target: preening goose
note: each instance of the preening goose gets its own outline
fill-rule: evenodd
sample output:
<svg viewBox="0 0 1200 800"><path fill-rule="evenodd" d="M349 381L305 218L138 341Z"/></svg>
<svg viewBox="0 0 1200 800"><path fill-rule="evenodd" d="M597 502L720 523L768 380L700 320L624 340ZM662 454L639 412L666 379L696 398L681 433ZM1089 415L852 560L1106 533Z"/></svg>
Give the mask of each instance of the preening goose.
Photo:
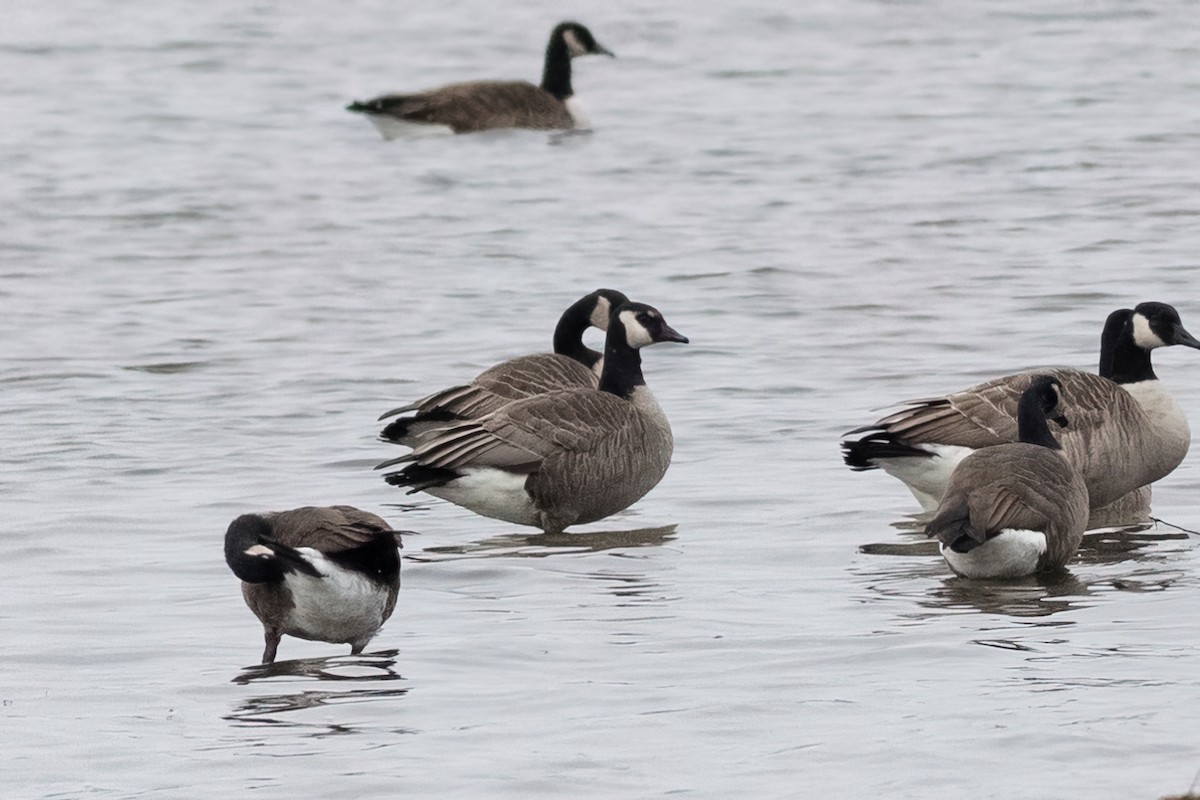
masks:
<svg viewBox="0 0 1200 800"><path fill-rule="evenodd" d="M1088 492L1081 476L1068 461L1047 425L1048 416L1064 427L1068 422L1061 412L1061 384L1052 375L1035 375L1018 402L1018 442L983 448L966 457L954 470L935 516L926 527L926 535L939 540L942 556L957 574L971 578L1014 578L1062 567L1079 548L1089 517Z"/></svg>
<svg viewBox="0 0 1200 800"><path fill-rule="evenodd" d="M350 643L353 655L360 652L394 611L400 581L399 540L395 531L379 516L348 506L306 507L281 512L241 515L230 524L225 536L225 558L232 571L241 581L246 603L263 624L265 640L263 663L273 663L282 635L334 643Z"/></svg>
<svg viewBox="0 0 1200 800"><path fill-rule="evenodd" d="M576 22L563 22L553 29L547 46L543 75L540 87L525 81L481 81L453 84L420 93L386 95L364 102L356 101L347 106L347 110L366 114L385 138L393 138L406 129L440 127L460 134L499 128L520 128L546 130L560 130L589 127L573 92L571 77L573 57L591 54L615 55L598 43L586 27Z"/></svg>
<svg viewBox="0 0 1200 800"><path fill-rule="evenodd" d="M631 506L661 480L670 463L674 443L669 423L646 385L642 374L640 348L659 342L688 342L687 338L672 329L655 308L630 301L613 310L606 338L603 371L598 388L566 388L515 401L482 418L454 426L419 445L413 453L381 464L379 469L411 461L404 469L384 476L388 483L440 497L484 516L541 528L545 533L561 533L567 526L599 520Z"/></svg>
<svg viewBox="0 0 1200 800"><path fill-rule="evenodd" d="M1179 406L1160 384L1151 366L1151 350L1176 344L1200 349L1200 343L1185 330L1175 309L1165 303L1148 302L1110 313L1101 338L1100 376L1068 368L1039 369L1061 383L1065 410L1072 423L1059 436L1066 457L1079 470L1088 488L1091 508L1097 510L1170 473L1182 460L1190 447L1190 428ZM926 511L937 507L953 468L973 450L1017 440L1017 403L1035 373L1025 372L999 378L947 396L911 402L903 409L849 434L867 433L862 438L842 442L845 463L857 471L879 467L903 481Z"/></svg>
<svg viewBox="0 0 1200 800"><path fill-rule="evenodd" d="M553 340L554 352L517 357L493 366L479 375L468 385L451 387L403 407L386 412L379 420L410 412L416 413L391 422L380 433L384 440L412 447L426 434L454 423L482 417L515 400L522 399L556 389L580 386L594 389L598 384L604 356L585 345L581 337L590 326L606 331L612 310L629 300L623 293L608 289L599 289L579 299L564 312L555 329Z"/></svg>

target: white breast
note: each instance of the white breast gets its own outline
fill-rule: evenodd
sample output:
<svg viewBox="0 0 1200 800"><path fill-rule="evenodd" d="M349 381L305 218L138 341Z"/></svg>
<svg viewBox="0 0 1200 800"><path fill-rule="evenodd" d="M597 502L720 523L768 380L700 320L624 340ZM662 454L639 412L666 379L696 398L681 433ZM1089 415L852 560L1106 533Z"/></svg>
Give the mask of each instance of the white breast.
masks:
<svg viewBox="0 0 1200 800"><path fill-rule="evenodd" d="M572 95L565 100L564 104L573 121L575 129L591 129L590 121L584 109L577 96Z"/></svg>
<svg viewBox="0 0 1200 800"><path fill-rule="evenodd" d="M966 553L955 552L943 544L940 550L946 561L957 574L970 578L1014 578L1033 574L1037 569L1040 557L1045 553L1047 546L1045 534L1037 531L1010 529L1002 531L987 541Z"/></svg>
<svg viewBox="0 0 1200 800"><path fill-rule="evenodd" d="M1135 399L1151 419L1162 437L1168 441L1176 442L1185 441L1190 442L1190 427L1182 410L1176 401L1165 388L1160 380L1147 380L1129 384L1123 384L1123 388Z"/></svg>

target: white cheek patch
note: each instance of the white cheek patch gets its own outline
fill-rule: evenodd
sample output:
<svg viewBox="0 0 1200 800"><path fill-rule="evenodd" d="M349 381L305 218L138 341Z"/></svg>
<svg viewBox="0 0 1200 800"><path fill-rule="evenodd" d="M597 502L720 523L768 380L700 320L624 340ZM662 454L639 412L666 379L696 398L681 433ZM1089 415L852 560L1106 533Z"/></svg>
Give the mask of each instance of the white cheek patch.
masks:
<svg viewBox="0 0 1200 800"><path fill-rule="evenodd" d="M568 48L569 53L573 57L580 56L586 54L587 50L579 40L574 30L567 29L563 34L563 38Z"/></svg>
<svg viewBox="0 0 1200 800"><path fill-rule="evenodd" d="M643 325L637 320L635 311L626 311L620 313L620 319L625 329L627 343L631 348L637 349L653 343L653 338Z"/></svg>
<svg viewBox="0 0 1200 800"><path fill-rule="evenodd" d="M611 305L605 297L599 297L597 304L591 315L590 320L591 325L603 331L607 331L609 320L611 313Z"/></svg>
<svg viewBox="0 0 1200 800"><path fill-rule="evenodd" d="M1151 328L1148 320L1143 314L1133 314L1132 320L1133 328L1133 337L1136 344L1143 349L1149 350L1160 347L1166 346L1166 344Z"/></svg>
<svg viewBox="0 0 1200 800"><path fill-rule="evenodd" d="M244 551L246 555L256 557L260 556L265 557L272 557L275 555L274 551L262 544L257 544Z"/></svg>

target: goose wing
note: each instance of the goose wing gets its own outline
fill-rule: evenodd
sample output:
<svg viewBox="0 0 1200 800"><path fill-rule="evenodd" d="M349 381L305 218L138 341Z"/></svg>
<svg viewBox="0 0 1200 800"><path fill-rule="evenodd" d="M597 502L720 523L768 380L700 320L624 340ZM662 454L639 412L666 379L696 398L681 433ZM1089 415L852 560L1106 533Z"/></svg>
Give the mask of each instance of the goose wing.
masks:
<svg viewBox="0 0 1200 800"><path fill-rule="evenodd" d="M566 453L587 453L599 447L633 423L636 413L632 404L608 393L583 388L559 390L514 402L481 419L449 428L441 435L417 448L412 455L420 465L444 468L497 467L522 471L534 471L547 459Z"/></svg>
<svg viewBox="0 0 1200 800"><path fill-rule="evenodd" d="M552 129L572 127L572 120L564 105L547 92L530 83L522 81L478 81L449 85L426 92L383 96L361 105L370 113L386 114L415 122L446 125L459 133L506 127L518 127Z"/></svg>
<svg viewBox="0 0 1200 800"><path fill-rule="evenodd" d="M1141 413L1136 401L1116 383L1093 374L1067 368L1055 368L1025 372L1002 377L947 396L911 401L898 411L861 430L883 430L899 441L913 444L932 443L979 448L1017 441L1017 406L1021 395L1030 384L1035 374L1053 374L1062 384L1063 409L1069 422L1062 434L1065 438L1075 432L1098 431L1112 420Z"/></svg>
<svg viewBox="0 0 1200 800"><path fill-rule="evenodd" d="M484 371L469 384L452 387L423 398L405 407L395 409L383 415L379 419L414 411L419 415L443 411L462 419L475 419L498 410L508 403L558 389L573 387L595 388L599 382L594 372L575 360L558 354L546 353L513 358Z"/></svg>
<svg viewBox="0 0 1200 800"><path fill-rule="evenodd" d="M353 549L372 541L381 533L393 533L393 529L386 521L374 514L349 506L332 506L328 507L304 507L269 515L272 525L272 539L292 548L311 547L326 553L330 553Z"/></svg>

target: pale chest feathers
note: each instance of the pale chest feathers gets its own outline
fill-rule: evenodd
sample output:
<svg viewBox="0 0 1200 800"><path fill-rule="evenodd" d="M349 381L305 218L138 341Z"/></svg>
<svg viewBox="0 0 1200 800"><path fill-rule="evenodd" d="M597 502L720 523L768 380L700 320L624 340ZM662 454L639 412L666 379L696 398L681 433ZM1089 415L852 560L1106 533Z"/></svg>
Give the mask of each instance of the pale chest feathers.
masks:
<svg viewBox="0 0 1200 800"><path fill-rule="evenodd" d="M1154 427L1163 441L1183 444L1185 454L1190 440L1190 427L1181 408L1159 380L1149 380L1122 386L1135 399L1151 420Z"/></svg>

